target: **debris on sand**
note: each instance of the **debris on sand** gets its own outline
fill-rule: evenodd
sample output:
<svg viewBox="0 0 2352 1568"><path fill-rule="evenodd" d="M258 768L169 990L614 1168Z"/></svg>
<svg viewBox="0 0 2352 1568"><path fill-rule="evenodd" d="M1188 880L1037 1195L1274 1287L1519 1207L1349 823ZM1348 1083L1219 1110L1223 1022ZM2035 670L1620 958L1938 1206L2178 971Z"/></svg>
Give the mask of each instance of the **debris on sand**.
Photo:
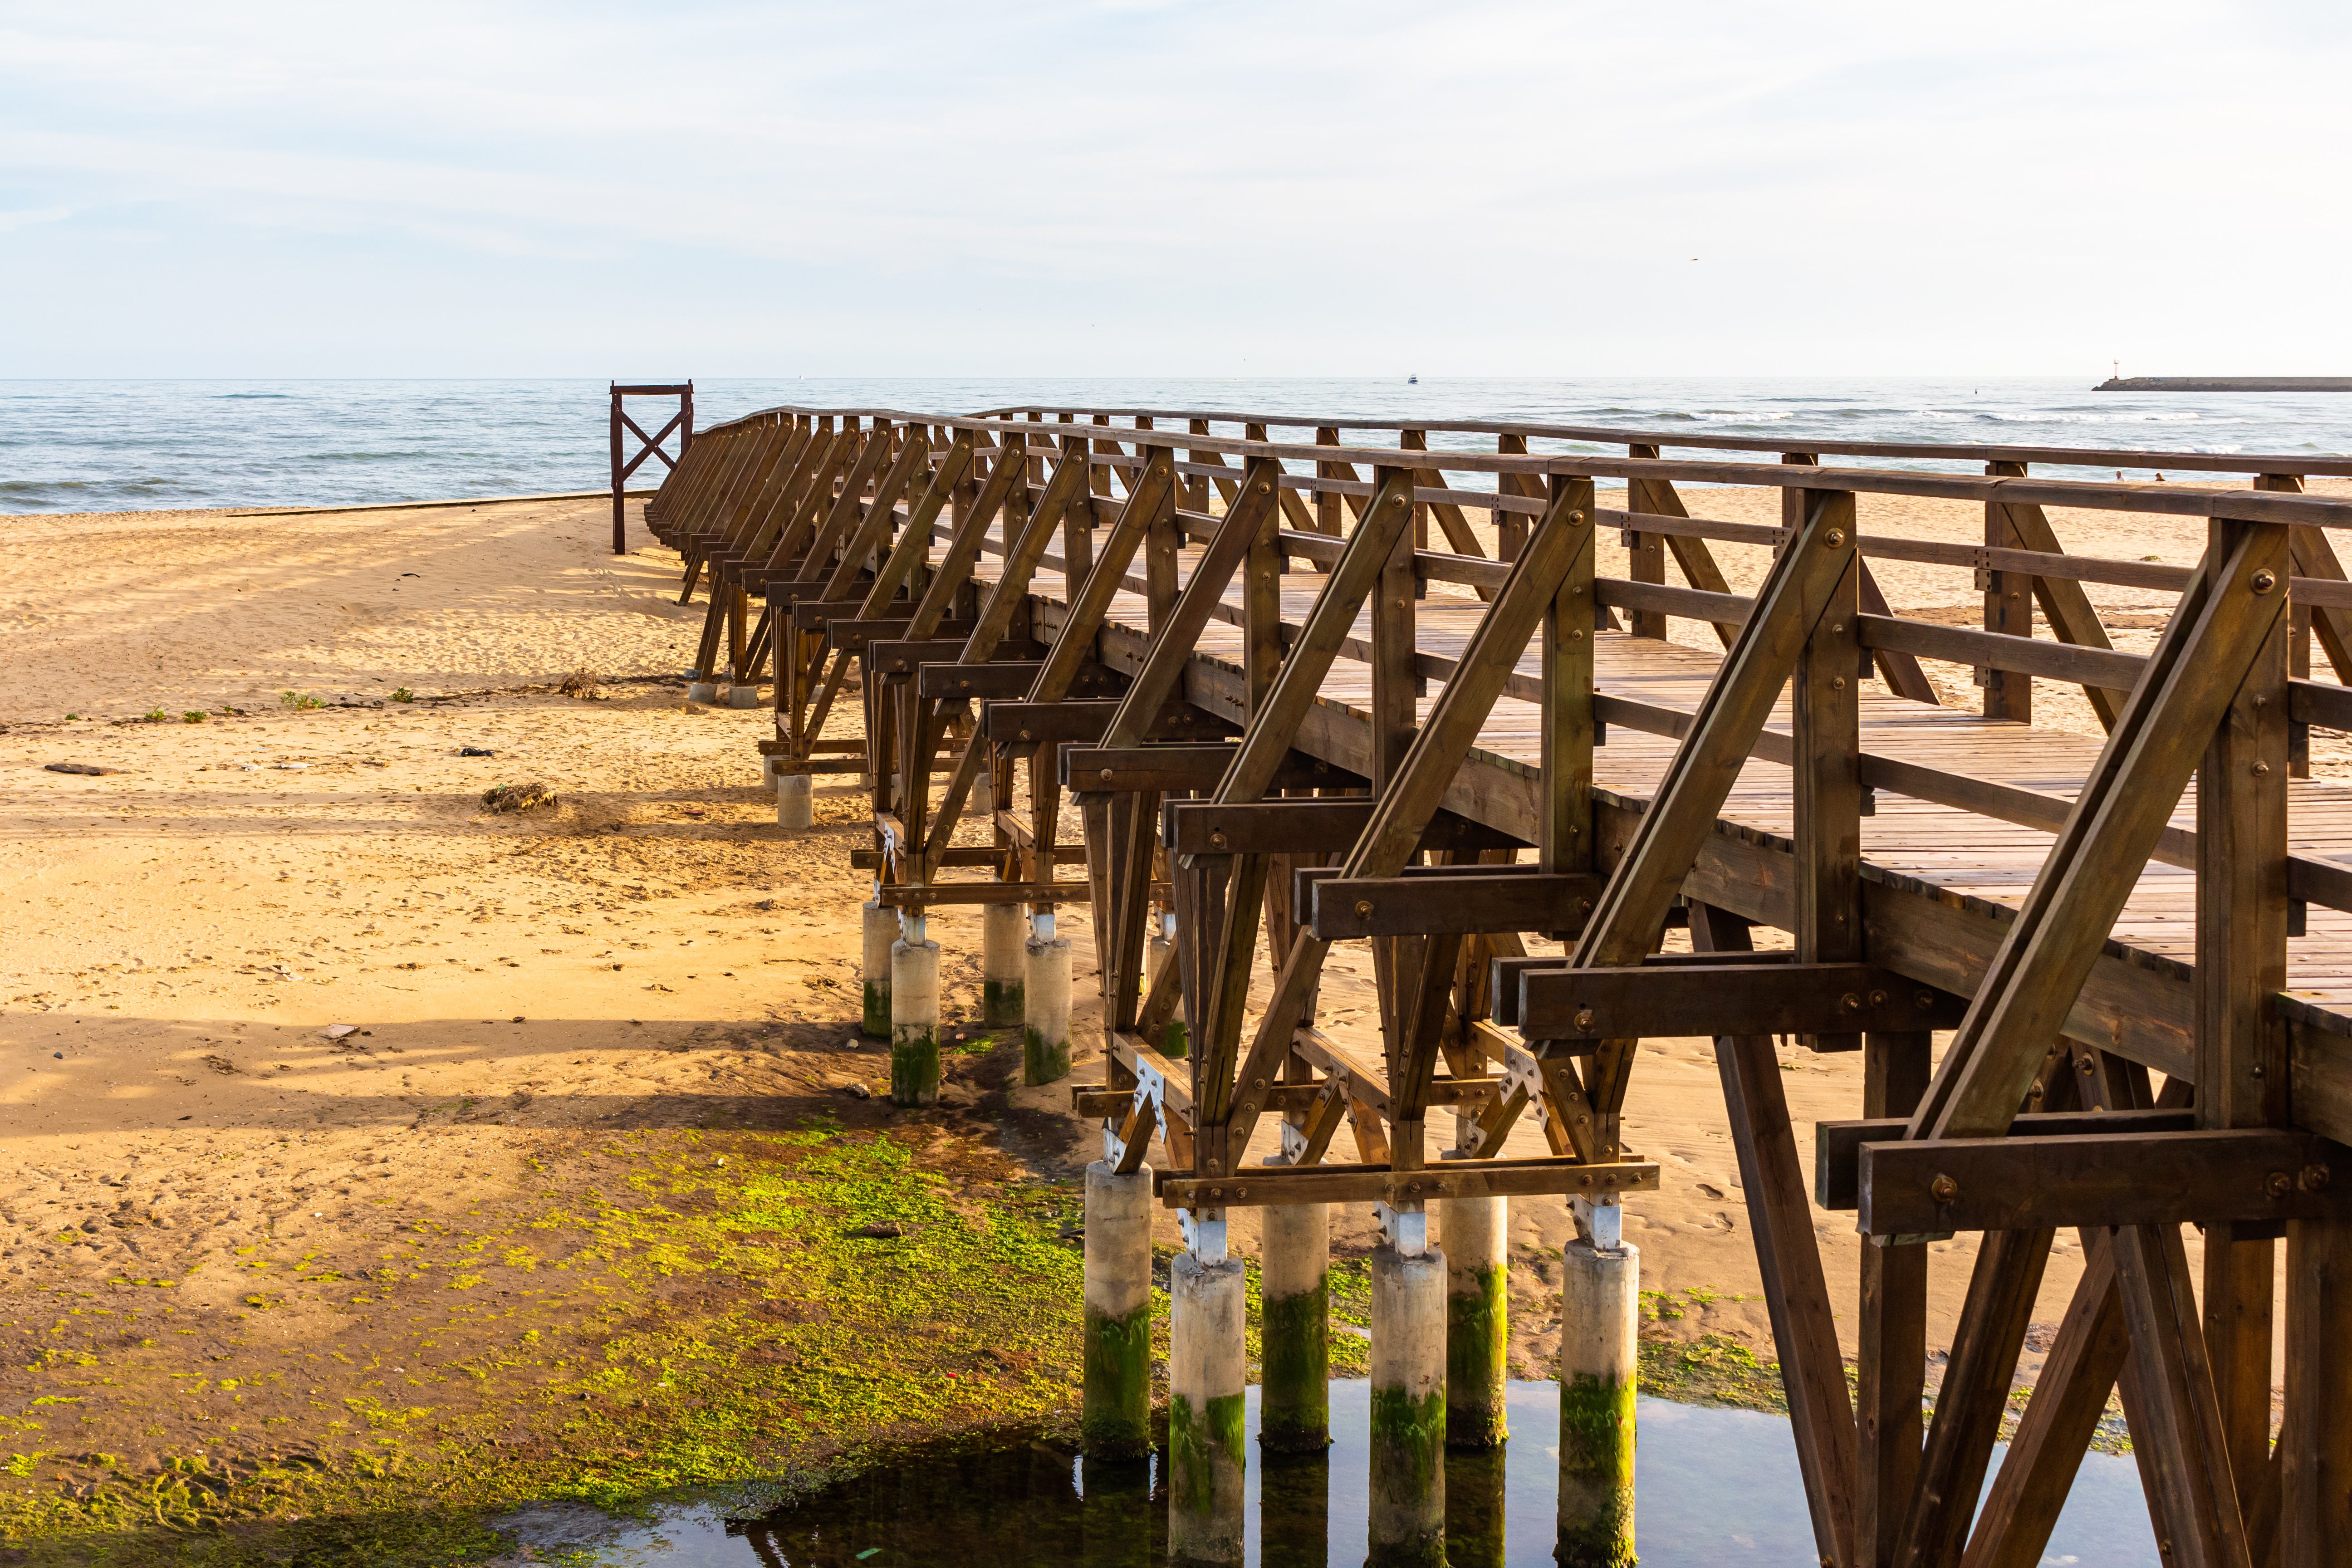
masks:
<svg viewBox="0 0 2352 1568"><path fill-rule="evenodd" d="M587 700L598 700L602 697L599 679L583 665L565 678L559 687L559 692L563 695Z"/></svg>
<svg viewBox="0 0 2352 1568"><path fill-rule="evenodd" d="M360 1032L357 1026L347 1024L331 1024L323 1031L326 1037L338 1040Z"/></svg>
<svg viewBox="0 0 2352 1568"><path fill-rule="evenodd" d="M494 750L469 746L459 748L457 754L461 757L491 757L497 755Z"/></svg>
<svg viewBox="0 0 2352 1568"><path fill-rule="evenodd" d="M559 803L556 794L546 784L537 782L516 785L501 784L493 786L484 793L480 802L485 809L499 813L515 813L555 806Z"/></svg>
<svg viewBox="0 0 2352 1568"><path fill-rule="evenodd" d="M62 773L82 775L108 775L120 773L122 770L117 768L78 763L54 763L46 765L46 770Z"/></svg>

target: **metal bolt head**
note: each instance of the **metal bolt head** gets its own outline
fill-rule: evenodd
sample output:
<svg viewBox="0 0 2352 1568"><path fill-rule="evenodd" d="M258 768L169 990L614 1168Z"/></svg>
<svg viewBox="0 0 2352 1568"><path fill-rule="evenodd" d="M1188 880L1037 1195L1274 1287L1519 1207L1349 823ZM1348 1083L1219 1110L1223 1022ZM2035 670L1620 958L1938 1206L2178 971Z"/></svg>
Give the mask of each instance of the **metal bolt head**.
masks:
<svg viewBox="0 0 2352 1568"><path fill-rule="evenodd" d="M1845 535L1843 530L1832 529L1825 534L1825 542L1830 548L1841 548L1845 543Z"/></svg>
<svg viewBox="0 0 2352 1568"><path fill-rule="evenodd" d="M2270 593L2277 584L2277 575L2269 569L2260 569L2250 577L2250 584L2254 593L2259 595Z"/></svg>
<svg viewBox="0 0 2352 1568"><path fill-rule="evenodd" d="M1874 990L1870 994L1870 1000L1873 1005L1884 1005L1887 1000L1887 993L1882 990Z"/></svg>
<svg viewBox="0 0 2352 1568"><path fill-rule="evenodd" d="M1938 1205L1948 1205L1957 1199L1959 1190L1958 1181L1949 1175L1938 1173L1931 1182L1930 1190L1931 1196Z"/></svg>
<svg viewBox="0 0 2352 1568"><path fill-rule="evenodd" d="M1594 1024L1594 1011L1588 1008L1580 1010L1575 1016L1575 1023L1580 1029L1589 1029Z"/></svg>
<svg viewBox="0 0 2352 1568"><path fill-rule="evenodd" d="M1210 841L1213 847L1223 848L1226 847L1228 841L1225 835L1222 831L1211 833Z"/></svg>
<svg viewBox="0 0 2352 1568"><path fill-rule="evenodd" d="M2315 1163L2303 1167L2298 1175L2298 1187L2306 1192L2315 1193L2326 1189L2330 1181L2330 1169L2326 1164Z"/></svg>
<svg viewBox="0 0 2352 1568"><path fill-rule="evenodd" d="M1841 1006L1849 1011L1859 1010L1862 1005L1862 998L1858 993L1845 993L1841 999Z"/></svg>
<svg viewBox="0 0 2352 1568"><path fill-rule="evenodd" d="M1113 770L1108 766L1099 770L1098 774L1100 781L1106 783L1110 782L1113 776Z"/></svg>
<svg viewBox="0 0 2352 1568"><path fill-rule="evenodd" d="M2266 762L2258 760L2250 766L2252 774L2258 777L2266 775L2270 771L2270 766Z"/></svg>
<svg viewBox="0 0 2352 1568"><path fill-rule="evenodd" d="M1369 900L1359 900L1355 906L1355 912L1360 918L1370 916L1373 911L1373 904Z"/></svg>
<svg viewBox="0 0 2352 1568"><path fill-rule="evenodd" d="M1916 1005L1922 1008L1932 1007L1934 1001L1933 992L1923 990L1917 993L1916 999Z"/></svg>
<svg viewBox="0 0 2352 1568"><path fill-rule="evenodd" d="M1586 515L1581 510L1573 510L1567 514L1567 521L1572 524L1580 524L1586 521Z"/></svg>
<svg viewBox="0 0 2352 1568"><path fill-rule="evenodd" d="M1267 492L1271 488L1269 483L1265 481L1261 481L1257 488L1259 493L1263 494Z"/></svg>
<svg viewBox="0 0 2352 1568"><path fill-rule="evenodd" d="M2294 1178L2284 1172L2273 1172L2268 1174L2264 1183L2264 1191L2269 1197L2275 1199L2285 1197L2294 1188Z"/></svg>

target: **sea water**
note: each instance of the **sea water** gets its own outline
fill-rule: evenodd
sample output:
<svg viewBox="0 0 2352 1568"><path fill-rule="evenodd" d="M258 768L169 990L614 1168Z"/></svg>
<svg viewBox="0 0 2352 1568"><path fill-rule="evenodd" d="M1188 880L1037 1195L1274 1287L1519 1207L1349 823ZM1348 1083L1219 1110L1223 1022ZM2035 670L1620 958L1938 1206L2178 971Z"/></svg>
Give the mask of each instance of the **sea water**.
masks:
<svg viewBox="0 0 2352 1568"><path fill-rule="evenodd" d="M658 1504L648 1518L620 1519L572 1504L523 1510L499 1522L523 1545L604 1568L1142 1568L1165 1562L1165 1458L1097 1468L1049 1444L1017 1439L977 1449L921 1454L764 1517L706 1499ZM1638 1413L1636 1543L1643 1568L1790 1568L1817 1561L1790 1423L1779 1415L1642 1399ZM1331 1384L1332 1448L1324 1459L1268 1458L1257 1448L1258 1388L1248 1388L1244 1546L1250 1568L1356 1568L1367 1554L1369 1384L1354 1379ZM1557 1383L1513 1381L1507 1394L1511 1438L1499 1454L1447 1456L1449 1557L1455 1568L1549 1568L1555 1560L1559 1413ZM2153 1568L2160 1560L2133 1461L2096 1453L2087 1456L2042 1562L2050 1568Z"/></svg>
<svg viewBox="0 0 2352 1568"><path fill-rule="evenodd" d="M778 405L886 407L936 414L1039 405L1350 416L1368 420L1505 419L1781 440L1933 442L2337 457L2352 452L2352 395L2095 393L2086 381L1890 379L1424 379L1410 384L1402 373L1391 379L1006 378L705 380L695 386L698 426ZM609 484L608 384L583 380L0 381L0 512L330 505L592 490ZM1492 450L1492 438L1438 436L1433 446ZM649 398L632 407L657 421L675 410ZM661 470L654 461L632 483L653 484Z"/></svg>

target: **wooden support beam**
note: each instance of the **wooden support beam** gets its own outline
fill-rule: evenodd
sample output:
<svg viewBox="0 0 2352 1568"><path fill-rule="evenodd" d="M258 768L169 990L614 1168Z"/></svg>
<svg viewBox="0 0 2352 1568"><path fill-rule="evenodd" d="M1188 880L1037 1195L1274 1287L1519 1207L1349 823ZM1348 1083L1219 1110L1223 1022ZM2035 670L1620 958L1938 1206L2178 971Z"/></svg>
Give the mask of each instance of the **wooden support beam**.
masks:
<svg viewBox="0 0 2352 1568"><path fill-rule="evenodd" d="M2251 1558L2189 1268L2177 1224L2123 1226L2112 1232L2111 1243L2134 1364L2148 1418L2132 1434L2136 1448L2146 1443L2160 1484L2158 1501L2166 1522L2167 1562L2177 1568L2251 1568Z"/></svg>
<svg viewBox="0 0 2352 1568"><path fill-rule="evenodd" d="M1162 841L1172 854L1295 853L1314 855L1342 854L1352 847L1372 818L1376 803L1369 798L1294 798L1229 804L1213 801L1170 801L1165 807ZM1482 850L1517 847L1518 840L1447 810L1434 815L1418 847L1423 850ZM1337 876L1339 868L1302 868L1299 876Z"/></svg>
<svg viewBox="0 0 2352 1568"><path fill-rule="evenodd" d="M2218 724L2285 608L2284 527L2268 524L2247 528L2226 545L2210 545L2190 590L2184 595L2014 921L1914 1121L1913 1136L1995 1135L2006 1128L2104 944L2108 932Z"/></svg>
<svg viewBox="0 0 2352 1568"><path fill-rule="evenodd" d="M1854 1550L1862 1568L1892 1568L1906 1512L1915 1492L1922 1455L1928 1257L1926 1248L1864 1247L1861 1250L1855 1407L1857 1436ZM1864 1035L1864 1115L1890 1119L1906 1117L1925 1090L1930 1076L1931 1034L1889 1031Z"/></svg>
<svg viewBox="0 0 2352 1568"><path fill-rule="evenodd" d="M2053 1231L1989 1231L1980 1242L1919 1468L1916 1492L1903 1522L1894 1560L1899 1568L1950 1568L1958 1562L1979 1504L1986 1468L2000 1426L2018 1358L2047 1261Z"/></svg>
<svg viewBox="0 0 2352 1568"><path fill-rule="evenodd" d="M1212 790L1231 763L1237 748L1234 742L1178 742L1113 747L1068 745L1060 749L1059 763L1065 787L1076 791L1176 793ZM1335 789L1361 787L1361 776L1321 759L1293 751L1277 767L1271 787L1278 789Z"/></svg>
<svg viewBox="0 0 2352 1568"><path fill-rule="evenodd" d="M1386 877L1399 873L1416 848L1486 717L1580 555L1590 552L1592 508L1590 480L1561 489L1465 646L1455 672L1389 782L1381 779L1375 748L1376 813L1345 863L1348 877ZM1328 944L1303 932L1287 955L1241 1071L1248 1081L1272 1076L1315 989ZM1255 724L1217 798L1253 798L1276 745L1286 746L1304 713L1307 694L1291 684L1309 643L1304 637L1285 668L1261 723L1282 725L1262 738ZM1375 508L1349 540L1351 557L1369 535L1392 531L1363 546L1365 552L1399 538L1408 509L1392 475ZM1349 561L1343 560L1309 618L1324 617L1328 633L1345 614L1334 596L1351 577ZM1233 1117L1232 1134L1244 1144L1255 1118L1244 1111ZM1450 978L1454 960L1448 952L1439 968ZM1379 592L1397 592L1383 574Z"/></svg>
<svg viewBox="0 0 2352 1568"><path fill-rule="evenodd" d="M1518 1029L1529 1041L1762 1034L1856 1033L1862 1030L1948 1029L1964 1015L1965 1001L1865 963L1788 963L1769 964L1733 963L1705 967L1640 966L1604 970L1535 966L1519 971Z"/></svg>
<svg viewBox="0 0 2352 1568"><path fill-rule="evenodd" d="M1160 626L1156 625L1150 648L1127 695L1131 709L1113 721L1106 732L1106 749L1135 746L1142 740L1148 723L1169 700L1181 694L1181 679L1210 617L1221 607L1225 591L1274 512L1273 485L1280 465L1260 460L1245 470L1238 498L1194 565L1193 572ZM1073 781L1071 788L1090 787Z"/></svg>
<svg viewBox="0 0 2352 1568"><path fill-rule="evenodd" d="M1717 1035L1715 1050L1775 1339L1820 1559L1838 1565L1856 1563L1857 1441L1854 1408L1851 1399L1773 1040L1767 1032ZM1704 905L1693 910L1693 947L1702 952L1745 950L1750 943L1747 922ZM1625 971L1681 978L1687 970ZM1752 965L1740 973L1762 975L1776 969Z"/></svg>
<svg viewBox="0 0 2352 1568"><path fill-rule="evenodd" d="M2084 1269L2053 1341L2037 1383L1969 1540L1961 1568L2040 1568L2053 1530L2131 1350L2108 1232L2095 1229L2084 1231ZM1870 1248L1866 1256L1925 1258L1924 1248Z"/></svg>
<svg viewBox="0 0 2352 1568"><path fill-rule="evenodd" d="M2282 1222L2293 1218L2327 1218L2352 1213L2352 1171L2336 1171L2342 1148L2315 1134L2287 1129L2196 1130L2182 1131L1893 1141L1859 1145L1857 1227L1864 1236L1896 1237L1973 1230L2176 1223L2190 1219Z"/></svg>
<svg viewBox="0 0 2352 1568"><path fill-rule="evenodd" d="M1403 935L1570 931L1580 929L1605 885L1605 879L1595 873L1550 874L1535 868L1472 867L1410 868L1394 879L1349 879L1337 875L1301 879L1301 890L1311 892L1307 922L1318 939L1328 942L1358 938ZM1459 871L1460 875L1414 875L1416 871Z"/></svg>
<svg viewBox="0 0 2352 1568"><path fill-rule="evenodd" d="M1596 1196L1657 1189L1660 1169L1654 1162L1632 1161L1599 1164L1556 1157L1469 1162L1451 1160L1431 1167L1402 1168L1386 1163L1255 1168L1223 1177L1195 1176L1181 1172L1155 1173L1154 1185L1163 1206L1173 1208L1249 1206L1300 1203L1385 1203L1394 1206L1447 1198L1549 1195Z"/></svg>
<svg viewBox="0 0 2352 1568"><path fill-rule="evenodd" d="M1860 1200L1860 1154L1863 1145L1895 1142L1904 1138L1908 1118L1880 1118L1816 1122L1813 1202L1835 1213L1856 1209ZM2192 1131L2196 1125L2195 1112L2186 1110L2135 1110L2106 1113L2074 1112L2027 1113L2016 1118L2008 1135L2012 1138L2112 1136Z"/></svg>
<svg viewBox="0 0 2352 1568"><path fill-rule="evenodd" d="M2296 1568L2344 1568L2352 1563L2352 1421L2346 1418L2352 1406L2352 1225L2337 1220L2291 1224L2287 1238L2286 1357L2285 1413L2278 1447L2284 1493L2278 1532L2283 1562Z"/></svg>

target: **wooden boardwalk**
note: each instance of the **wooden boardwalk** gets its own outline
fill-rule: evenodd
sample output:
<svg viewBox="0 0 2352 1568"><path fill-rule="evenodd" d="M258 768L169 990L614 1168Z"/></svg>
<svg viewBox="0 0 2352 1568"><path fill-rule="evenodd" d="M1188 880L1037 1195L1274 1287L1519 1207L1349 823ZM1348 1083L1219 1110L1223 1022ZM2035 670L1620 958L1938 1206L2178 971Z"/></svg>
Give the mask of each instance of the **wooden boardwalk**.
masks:
<svg viewBox="0 0 2352 1568"><path fill-rule="evenodd" d="M1973 447L1843 448L1871 461L1936 458L1941 470L1844 467L1760 442L1500 424L1403 427L1332 416L1038 409L973 417L784 409L707 432L647 515L712 587L698 670L746 692L773 668L780 822L803 822L811 773L861 772L873 793L866 1027L893 1037L894 1096L919 1104L937 1088L935 904L986 903L990 1006L1020 994L1032 1083L1066 1073L1069 963L1055 906L1092 907L1108 1077L1074 1093L1103 1120L1104 1160L1087 1174L1087 1441L1103 1455L1149 1443L1147 1205L1181 1210L1188 1243L1173 1275L1171 1421L1240 1396L1242 1278L1224 1243L1228 1207L1267 1209L1266 1301L1320 1300L1321 1204L1376 1202L1374 1400L1444 1398L1446 1441L1476 1447L1500 1433L1501 1352L1443 1304L1479 1272L1512 1196L1571 1198L1559 1561L1622 1563L1630 1552L1633 1271L1615 1215L1659 1171L1621 1138L1622 1104L1643 1036L1713 1036L1822 1563L1930 1568L2036 1562L2097 1415L2118 1387L2172 1563L2352 1563L2352 787L2302 777L2308 730L2352 731L2352 585L2329 542L2352 506L2300 493L2340 459ZM1375 1425L1373 1559L1434 1563L1444 1553L1431 1426ZM1239 1551L1239 1437L1177 1441L1171 1552L1216 1563ZM2052 1236L2076 1228L2089 1266L2006 1459L1977 1510ZM1864 1055L1859 1119L1817 1129L1818 1168L1799 1165L1773 1037ZM2045 508L2199 519L2211 542L2194 566L2068 556ZM1965 1229L1984 1235L1933 1424L1922 1425L1926 1252L1916 1242ZM1864 1234L1858 1389L1840 1359L1807 1186ZM1895 615L1871 576L1871 558L1973 570L1982 630ZM1858 495L1980 502L1983 545L1861 534ZM1267 1365L1269 1427L1318 1442L1320 1324ZM2147 655L2116 652L2083 584L2174 591L2179 605ZM1319 1027L1315 998L1333 944L1370 942L1379 1017ZM2032 466L2140 467L2254 474L2252 490L2043 480ZM1692 519L1677 483L1777 491L1779 527ZM2107 740L2028 723L2034 680L2080 685ZM1943 705L1919 658L1976 665L1982 711ZM1730 592L1709 542L1772 552L1753 595ZM1674 616L1713 626L1722 654L1665 640ZM2286 1423L2272 1442L2272 1347L2284 1339ZM1622 529L1626 575L1597 574L1593 537ZM1522 1118L1541 1126L1549 1156L1503 1153ZM2191 1279L2179 1227L2204 1228L2203 1280ZM2288 1314L2270 1317L2283 1237ZM1527 932L1565 941L1562 956L1529 956Z"/></svg>

